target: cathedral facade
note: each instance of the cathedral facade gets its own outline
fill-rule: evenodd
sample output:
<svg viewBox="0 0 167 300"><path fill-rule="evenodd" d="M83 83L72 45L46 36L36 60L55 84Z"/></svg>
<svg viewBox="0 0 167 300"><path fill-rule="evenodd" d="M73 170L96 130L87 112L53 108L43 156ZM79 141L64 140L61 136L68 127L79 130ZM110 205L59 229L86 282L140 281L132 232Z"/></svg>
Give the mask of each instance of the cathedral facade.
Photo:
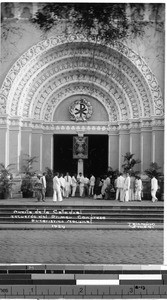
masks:
<svg viewBox="0 0 167 300"><path fill-rule="evenodd" d="M106 164L114 169L121 169L125 152L135 153L135 158L141 159L139 170L142 174L151 162L157 162L163 169L164 161L164 67L164 62L158 58L163 56L164 47L162 35L150 36L152 44L146 43L144 39L138 45L118 42L113 45L98 43L90 39L89 41L82 35L76 35L72 33L65 35L61 31L56 33L52 32L46 37L42 37L38 30L33 27L25 16L20 14L25 8L16 3L12 10L13 17L6 16L10 21L13 29L20 22L20 35L13 30L4 42L2 40L2 67L0 97L0 161L6 164L15 163L17 171L21 170L22 160L25 154L39 157L35 168L41 172L47 167L56 170L56 136L64 138L64 145L67 136L88 137L88 147L92 147L88 153L93 149L91 142L93 137L100 137L105 136L107 141L104 148L106 158ZM29 12L33 13L34 5L29 2ZM100 149L103 145L97 140L96 147ZM71 154L71 162L75 158ZM68 150L66 145L63 153ZM17 52L13 46L14 41Z"/></svg>

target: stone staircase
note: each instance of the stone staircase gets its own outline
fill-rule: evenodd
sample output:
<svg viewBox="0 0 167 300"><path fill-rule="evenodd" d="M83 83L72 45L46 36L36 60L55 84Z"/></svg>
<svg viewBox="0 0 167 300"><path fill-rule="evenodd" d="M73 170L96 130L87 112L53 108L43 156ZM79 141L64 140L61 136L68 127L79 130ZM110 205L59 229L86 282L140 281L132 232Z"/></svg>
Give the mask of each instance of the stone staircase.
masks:
<svg viewBox="0 0 167 300"><path fill-rule="evenodd" d="M9 206L0 205L0 229L9 228L22 228L20 227L29 228L50 228L106 228L121 226L124 228L144 228L149 229L163 227L164 214L164 210L163 206L110 206L97 206L81 205L75 206L70 205L62 206L48 205L42 206L37 204L35 205L7 205Z"/></svg>

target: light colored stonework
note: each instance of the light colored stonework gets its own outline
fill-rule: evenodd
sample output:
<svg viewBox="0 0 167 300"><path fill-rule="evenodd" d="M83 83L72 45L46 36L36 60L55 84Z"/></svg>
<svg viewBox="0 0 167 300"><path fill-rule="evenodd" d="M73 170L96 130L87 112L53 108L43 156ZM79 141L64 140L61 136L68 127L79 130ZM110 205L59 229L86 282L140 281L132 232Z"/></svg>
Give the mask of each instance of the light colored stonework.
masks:
<svg viewBox="0 0 167 300"><path fill-rule="evenodd" d="M18 115L24 118L26 117L48 121L52 121L53 117L53 113L60 102L70 95L80 93L91 94L106 107L110 121L129 119L154 116L163 116L163 102L161 92L155 77L142 58L121 43L116 43L115 46L106 46L99 44L93 50L93 41L88 43L84 36L71 36L67 37L61 36L53 37L39 43L31 48L19 58L8 73L5 79L0 92L1 98L1 114L7 113L14 116Z"/></svg>

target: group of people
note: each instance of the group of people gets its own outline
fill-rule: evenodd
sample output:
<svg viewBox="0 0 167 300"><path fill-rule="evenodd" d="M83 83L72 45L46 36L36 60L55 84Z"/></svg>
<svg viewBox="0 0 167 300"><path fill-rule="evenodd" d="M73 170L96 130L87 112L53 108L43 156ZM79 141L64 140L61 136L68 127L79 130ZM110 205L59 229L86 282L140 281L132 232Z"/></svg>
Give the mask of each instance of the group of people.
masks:
<svg viewBox="0 0 167 300"><path fill-rule="evenodd" d="M136 201L142 201L142 193L143 187L141 178L139 175L131 174L131 177L129 173L124 174L120 173L115 181L116 193L116 200L120 200L121 202ZM158 185L158 181L155 176L152 176L151 181L151 190L152 202L154 202L158 201L158 198L156 196L157 191L159 187Z"/></svg>
<svg viewBox="0 0 167 300"><path fill-rule="evenodd" d="M53 178L53 201L62 201L64 198L75 197L78 192L80 197L92 197L95 199L111 199L111 194L115 196L115 199L121 202L136 201L142 201L142 193L143 187L141 177L138 175L126 173L119 173L117 177L113 182L112 176L106 175L96 178L92 173L89 177L85 176L80 172L71 176L68 171L64 177L63 173L56 172ZM37 180L35 186L37 201L45 201L46 185L46 173L41 174L43 175L37 174ZM151 180L151 190L152 202L158 201L156 195L158 188L158 180L153 176Z"/></svg>
<svg viewBox="0 0 167 300"><path fill-rule="evenodd" d="M92 173L89 179L87 176L82 176L84 175L80 172L77 176L77 174L73 174L72 176L67 172L65 176L56 172L54 177L53 180L53 201L62 201L64 197L65 198L69 198L69 196L74 197L76 196L77 187L79 187L79 196L82 197L87 196L89 197L94 195L95 178L93 174Z"/></svg>
<svg viewBox="0 0 167 300"><path fill-rule="evenodd" d="M142 189L143 189L142 185L142 181L140 177L140 176L131 175L131 177L129 173L123 174L121 172L115 181L116 193L116 200L118 200L121 202L135 201L141 201Z"/></svg>

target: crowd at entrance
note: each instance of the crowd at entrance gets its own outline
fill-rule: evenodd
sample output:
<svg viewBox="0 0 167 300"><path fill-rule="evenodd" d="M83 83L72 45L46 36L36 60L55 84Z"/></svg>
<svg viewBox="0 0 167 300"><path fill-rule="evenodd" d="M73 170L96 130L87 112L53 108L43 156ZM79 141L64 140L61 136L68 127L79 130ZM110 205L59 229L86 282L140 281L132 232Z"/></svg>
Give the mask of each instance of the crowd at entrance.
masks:
<svg viewBox="0 0 167 300"><path fill-rule="evenodd" d="M116 200L121 202L138 201L142 201L142 194L143 188L142 181L139 175L137 175L126 173L119 173L114 180L111 175L105 175L100 177L96 177L92 174L88 177L86 174L85 176L80 172L78 175L73 173L72 177L68 171L65 175L62 173L56 172L53 181L53 201L61 201L65 198L73 197L77 197L110 200ZM38 201L45 201L46 184L45 173L42 175L38 174L36 184L36 195ZM151 190L152 202L157 201L156 193L158 189L158 181L154 176L151 180Z"/></svg>

